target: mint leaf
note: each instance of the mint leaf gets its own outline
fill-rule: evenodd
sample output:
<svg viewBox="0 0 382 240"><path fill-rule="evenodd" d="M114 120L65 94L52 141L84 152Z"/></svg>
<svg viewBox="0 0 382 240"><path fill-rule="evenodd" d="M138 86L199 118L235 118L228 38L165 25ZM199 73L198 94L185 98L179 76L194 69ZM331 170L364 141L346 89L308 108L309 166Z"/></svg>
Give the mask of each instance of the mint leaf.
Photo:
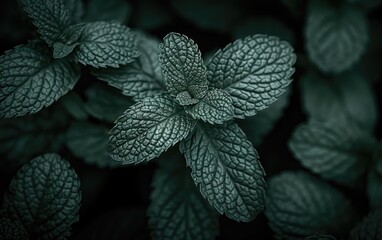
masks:
<svg viewBox="0 0 382 240"><path fill-rule="evenodd" d="M71 225L78 220L78 214L81 196L80 191L80 184L77 176L73 169L71 169L69 163L58 155L54 154L45 154L32 160L21 168L10 184L9 191L4 198L4 208L11 219L20 221L32 238L39 239L66 239L70 233Z"/></svg>
<svg viewBox="0 0 382 240"><path fill-rule="evenodd" d="M67 56L71 53L72 53L75 47L79 45L78 40L79 39L86 24L84 23L77 23L79 24L72 25L65 29L53 45L53 57L56 58L62 58Z"/></svg>
<svg viewBox="0 0 382 240"><path fill-rule="evenodd" d="M199 102L199 99L195 98L194 99L188 91L184 91L177 94L175 99L180 105L185 106L193 105Z"/></svg>
<svg viewBox="0 0 382 240"><path fill-rule="evenodd" d="M26 231L21 223L17 221L14 221L6 217L2 217L0 220L0 239L13 240L26 240L30 239L27 232Z"/></svg>
<svg viewBox="0 0 382 240"><path fill-rule="evenodd" d="M41 34L41 38L47 42L50 47L58 38L63 30L73 23L71 21L69 12L65 5L63 0L20 0L19 2L21 6L26 12L31 19L34 25L38 28L38 32Z"/></svg>
<svg viewBox="0 0 382 240"><path fill-rule="evenodd" d="M380 208L370 213L350 232L350 236L349 239L352 240L377 240L382 238L382 208Z"/></svg>
<svg viewBox="0 0 382 240"><path fill-rule="evenodd" d="M106 1L100 0L90 0L87 6L86 14L84 18L87 22L98 21L118 21L124 23L129 15L131 8L130 4L128 2L121 0L110 0Z"/></svg>
<svg viewBox="0 0 382 240"><path fill-rule="evenodd" d="M337 7L332 1L312 0L308 6L308 11L305 29L306 47L310 59L322 72L333 73L339 73L349 68L357 61L365 50L368 39L367 20L363 12L359 9L348 4L343 4Z"/></svg>
<svg viewBox="0 0 382 240"><path fill-rule="evenodd" d="M0 119L0 155L2 158L0 162L0 166L3 168L10 169L14 167L18 168L20 164L29 159L44 153L47 151L54 152L59 150L63 142L63 132L66 130L68 122L68 115L60 108L49 108L31 116L27 116L20 118L12 119Z"/></svg>
<svg viewBox="0 0 382 240"><path fill-rule="evenodd" d="M86 108L91 115L96 118L110 122L114 122L125 110L134 103L128 97L124 96L116 89L100 84L96 83L87 89L85 93L88 99L86 103Z"/></svg>
<svg viewBox="0 0 382 240"><path fill-rule="evenodd" d="M254 115L258 112L266 108L272 103L284 92L291 81L290 78L294 71L293 65L296 59L293 49L287 42L281 41L275 37L263 35L256 35L237 40L233 43L228 45L223 49L218 51L207 64L208 72L207 76L211 87L219 88L228 92L231 96L233 102L235 117L241 118Z"/></svg>
<svg viewBox="0 0 382 240"><path fill-rule="evenodd" d="M101 125L98 125L86 122L74 122L70 127L67 133L67 145L73 154L78 157L84 159L85 162L91 165L95 165L100 168L111 167L117 167L121 165L120 163L111 159L108 153L106 148L108 139L108 135L109 129Z"/></svg>
<svg viewBox="0 0 382 240"><path fill-rule="evenodd" d="M233 108L232 101L230 95L226 91L218 89L214 89L206 93L206 96L202 100L187 111L193 118L197 119L201 119L206 122L213 124L218 123L216 124L221 124L226 121L233 119Z"/></svg>
<svg viewBox="0 0 382 240"><path fill-rule="evenodd" d="M349 120L357 123L363 128L372 130L375 126L377 119L378 111L375 97L371 87L363 76L353 72L341 75L334 79L325 79L313 74L308 74L302 77L300 87L301 87L303 107L306 113L312 118L322 121L326 121L329 119L339 122L348 122Z"/></svg>
<svg viewBox="0 0 382 240"><path fill-rule="evenodd" d="M159 40L145 34L139 33L138 35L138 49L142 54L132 63L116 68L96 69L92 69L92 73L99 79L105 81L109 84L122 90L124 95L130 96L137 100L152 96L158 93L161 93L166 91L165 83L164 83L159 62Z"/></svg>
<svg viewBox="0 0 382 240"><path fill-rule="evenodd" d="M126 64L132 62L140 54L137 49L136 34L127 27L116 22L99 22L87 23L84 28L80 39L79 40L79 45L74 54L74 59L79 62L85 65L89 65L95 67L117 67L121 64Z"/></svg>
<svg viewBox="0 0 382 240"><path fill-rule="evenodd" d="M342 234L348 231L356 219L354 210L349 201L339 192L328 184L304 172L294 172L288 171L275 176L268 182L269 186L267 193L265 213L269 221L269 225L274 232L276 238L291 239L299 239L314 234Z"/></svg>
<svg viewBox="0 0 382 240"><path fill-rule="evenodd" d="M183 239L207 240L214 239L218 233L218 216L216 212L201 195L193 182L185 165L181 159L165 159L160 161L160 165L153 178L152 185L154 189L151 195L151 203L148 210L149 222L149 226L151 229L151 235L153 239L185 240Z"/></svg>
<svg viewBox="0 0 382 240"><path fill-rule="evenodd" d="M48 51L44 45L39 42L33 41L27 44L18 46L11 50L5 52L5 55L0 56L0 117L6 117L6 118L36 113L44 107L48 106L72 89L74 85L80 77L80 73L79 68L64 60L54 60L48 55Z"/></svg>
<svg viewBox="0 0 382 240"><path fill-rule="evenodd" d="M127 111L115 121L116 125L111 129L109 135L108 151L111 157L117 161L121 161L125 164L137 164L144 161L148 161L158 156L169 148L188 136L192 130L196 122L189 115L185 113L184 109L173 101L170 97L163 95L157 95L159 96L147 98L130 107Z"/></svg>
<svg viewBox="0 0 382 240"><path fill-rule="evenodd" d="M234 220L247 222L252 220L264 209L264 193L266 185L264 179L265 174L261 165L258 159L258 154L239 127L235 123L231 122L224 125L212 125L200 123L197 126L195 131L184 141L180 144L180 150L184 153L187 163L192 168L192 178L199 187L202 194L209 202L213 206L221 213Z"/></svg>
<svg viewBox="0 0 382 240"><path fill-rule="evenodd" d="M177 96L180 92L188 91L193 98L202 99L208 90L206 75L206 68L204 65L202 57L197 45L193 40L184 35L177 33L170 33L163 38L163 42L159 46L160 50L159 59L162 71L168 92L170 92L173 96Z"/></svg>
<svg viewBox="0 0 382 240"><path fill-rule="evenodd" d="M336 240L336 238L330 235L313 235L311 236L307 237L303 240Z"/></svg>
<svg viewBox="0 0 382 240"><path fill-rule="evenodd" d="M339 183L352 185L356 183L365 172L370 159L366 158L372 152L372 148L375 144L374 139L367 133L349 123L347 124L338 124L334 122L328 122L325 124L312 121L307 124L302 125L295 130L289 142L289 146L292 151L301 164L325 179L335 181Z"/></svg>
<svg viewBox="0 0 382 240"><path fill-rule="evenodd" d="M84 13L84 6L83 1L79 0L65 0L63 2L65 6L68 10L70 17L71 21L72 19L74 23L76 23L80 22Z"/></svg>
<svg viewBox="0 0 382 240"><path fill-rule="evenodd" d="M243 130L246 134L249 140L256 146L257 146L262 142L264 137L272 130L274 126L279 120L283 115L284 111L288 104L291 93L292 91L286 90L279 98L266 109L260 112L254 116L244 119L239 125Z"/></svg>

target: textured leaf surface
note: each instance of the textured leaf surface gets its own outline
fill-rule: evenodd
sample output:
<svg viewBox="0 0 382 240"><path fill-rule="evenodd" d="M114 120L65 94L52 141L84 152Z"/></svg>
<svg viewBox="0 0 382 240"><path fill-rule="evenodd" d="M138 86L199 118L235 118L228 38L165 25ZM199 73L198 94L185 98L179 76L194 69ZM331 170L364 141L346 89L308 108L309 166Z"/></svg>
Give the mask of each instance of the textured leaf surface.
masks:
<svg viewBox="0 0 382 240"><path fill-rule="evenodd" d="M350 233L350 235L349 239L352 240L375 240L382 239L382 208L380 208L370 213L369 214L368 216L364 218L362 222L357 225Z"/></svg>
<svg viewBox="0 0 382 240"><path fill-rule="evenodd" d="M263 35L255 35L238 40L233 43L228 45L223 49L218 51L207 64L208 71L207 75L210 86L226 90L231 96L234 107L235 117L241 118L254 115L259 111L265 109L279 97L284 92L291 81L290 78L294 71L293 65L296 59L293 49L287 42L281 41L275 37Z"/></svg>
<svg viewBox="0 0 382 240"><path fill-rule="evenodd" d="M247 136L250 141L256 146L257 146L262 142L264 137L271 131L276 123L282 116L286 107L288 106L291 91L286 90L286 92L281 95L278 100L273 103L266 109L251 117L245 119L239 124Z"/></svg>
<svg viewBox="0 0 382 240"><path fill-rule="evenodd" d="M70 14L64 3L64 0L19 0L21 5L31 19L33 23L38 29L38 31L41 35L42 39L46 41L48 45L52 45L58 38L63 30L71 24Z"/></svg>
<svg viewBox="0 0 382 240"><path fill-rule="evenodd" d="M349 201L338 191L326 183L304 172L285 172L272 178L269 182L269 186L267 193L265 213L269 221L270 226L278 238L289 239L299 239L314 234L343 234L347 232L354 222L355 218L355 213Z"/></svg>
<svg viewBox="0 0 382 240"><path fill-rule="evenodd" d="M70 26L65 29L60 35L53 45L53 57L56 58L62 58L67 56L71 53L72 53L75 47L79 45L78 40L81 36L83 30L86 25L86 23L79 23Z"/></svg>
<svg viewBox="0 0 382 240"><path fill-rule="evenodd" d="M356 122L362 127L372 130L376 124L378 111L374 94L370 86L365 78L358 74L351 72L351 73L338 76L336 79L324 79L312 74L305 75L301 80L301 87L303 107L310 117L320 121L335 120L339 122L348 121L350 120Z"/></svg>
<svg viewBox="0 0 382 240"><path fill-rule="evenodd" d="M75 67L65 60L54 60L49 57L49 53L42 43L30 42L29 44L17 46L15 49L5 52L5 55L0 56L0 117L6 117L21 116L35 113L44 107L48 106L72 89L74 85L80 76L79 68Z"/></svg>
<svg viewBox="0 0 382 240"><path fill-rule="evenodd" d="M126 64L131 62L140 55L137 46L136 34L127 27L116 22L104 22L100 21L100 22L87 23L83 30L82 35L79 41L80 43L75 53L75 60L85 65L89 65L95 67L117 67L121 64Z"/></svg>
<svg viewBox="0 0 382 240"><path fill-rule="evenodd" d="M17 166L20 163L47 151L58 151L63 141L62 134L66 128L68 117L64 112L54 109L48 109L42 111L35 115L14 119L0 119L0 156L2 156L0 166L9 168Z"/></svg>
<svg viewBox="0 0 382 240"><path fill-rule="evenodd" d="M368 163L371 159L366 158L367 155L371 155L372 148L375 144L374 139L367 133L349 124L345 125L332 122L325 124L313 121L306 124L302 125L295 130L288 145L300 163L315 173L326 179L346 184L354 184L365 172Z"/></svg>
<svg viewBox="0 0 382 240"><path fill-rule="evenodd" d="M67 144L72 153L78 157L83 159L87 163L91 165L95 165L100 168L109 167L117 167L121 165L120 163L112 159L107 152L107 148L108 134L109 129L101 125L98 125L86 122L74 122L69 129L67 133Z"/></svg>
<svg viewBox="0 0 382 240"><path fill-rule="evenodd" d="M35 239L65 239L70 233L71 225L77 221L81 198L80 191L80 184L76 174L70 167L68 162L55 154L45 154L32 160L21 168L10 184L9 191L5 196L4 201L4 207L7 211L8 216L13 219L21 222L28 232L31 237Z"/></svg>
<svg viewBox="0 0 382 240"><path fill-rule="evenodd" d="M26 231L20 222L11 220L11 219L4 217L3 216L0 220L0 239L11 240L26 240L30 239L27 232Z"/></svg>
<svg viewBox="0 0 382 240"><path fill-rule="evenodd" d="M206 122L213 124L218 123L216 124L221 124L226 121L233 119L233 108L232 101L230 95L226 91L218 89L213 90L209 91L206 95L200 102L195 105L187 112L196 119L201 119Z"/></svg>
<svg viewBox="0 0 382 240"><path fill-rule="evenodd" d="M139 40L138 48L141 54L134 62L117 68L93 69L92 72L95 76L101 80L105 81L109 84L122 90L124 95L130 96L137 100L152 96L158 93L165 92L166 88L163 79L159 62L159 41L154 38L141 33L137 35Z"/></svg>
<svg viewBox="0 0 382 240"><path fill-rule="evenodd" d="M110 122L114 122L125 110L133 104L133 101L127 97L122 95L119 91L108 86L100 84L95 84L87 89L85 93L88 99L86 106L87 109L92 116L97 118L101 120L105 120Z"/></svg>
<svg viewBox="0 0 382 240"><path fill-rule="evenodd" d="M118 21L124 23L129 15L131 7L128 2L121 0L110 0L106 1L102 0L91 0L88 5L85 17L84 16L85 20L90 22L95 21Z"/></svg>
<svg viewBox="0 0 382 240"><path fill-rule="evenodd" d="M108 151L111 157L116 160L121 161L125 164L136 164L144 161L148 161L156 157L181 140L186 138L195 125L196 121L186 114L183 108L175 103L170 97L163 95L145 99L129 108L126 112L115 121L116 125L111 129L109 135Z"/></svg>
<svg viewBox="0 0 382 240"><path fill-rule="evenodd" d="M202 98L205 94L207 90L206 69L204 65L202 57L197 45L193 40L184 35L176 33L170 33L163 38L163 43L159 44L160 50L159 59L162 71L167 88L170 93L175 96L184 91L188 91L193 98Z"/></svg>
<svg viewBox="0 0 382 240"><path fill-rule="evenodd" d="M339 73L351 67L360 57L364 51L368 40L367 20L364 14L360 9L347 4L343 4L339 7L330 2L332 1L312 0L308 7L308 12L305 30L306 46L309 58L321 71L332 73Z"/></svg>
<svg viewBox="0 0 382 240"><path fill-rule="evenodd" d="M163 159L158 170L155 173L152 183L154 190L151 194L151 204L148 210L149 222L149 226L151 230L152 239L185 240L210 240L214 239L218 233L218 216L216 212L202 196L193 182L189 172L186 167L182 159Z"/></svg>
<svg viewBox="0 0 382 240"><path fill-rule="evenodd" d="M181 151L184 153L187 163L192 168L192 178L199 187L202 194L209 202L213 206L221 213L225 213L228 217L237 221L251 221L264 209L264 193L266 185L264 179L265 174L261 165L258 159L258 154L239 127L233 122L224 125L212 125L199 123L196 128L193 134L181 143Z"/></svg>

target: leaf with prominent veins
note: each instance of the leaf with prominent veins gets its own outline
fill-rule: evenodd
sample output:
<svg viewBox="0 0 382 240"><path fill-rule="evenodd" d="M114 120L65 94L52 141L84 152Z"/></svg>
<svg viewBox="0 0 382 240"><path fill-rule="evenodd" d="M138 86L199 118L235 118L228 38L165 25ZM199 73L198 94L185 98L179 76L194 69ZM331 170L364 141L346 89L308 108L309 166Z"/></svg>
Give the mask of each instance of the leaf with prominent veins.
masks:
<svg viewBox="0 0 382 240"><path fill-rule="evenodd" d="M286 89L291 82L291 76L294 72L293 64L295 63L296 57L290 44L284 41L280 41L277 37L262 35L253 35L236 41L228 45L223 49L218 51L210 60L207 64L207 77L210 85L208 86L223 89L229 93L233 101L235 117L240 118L254 115L258 112L266 108L278 98Z"/></svg>
<svg viewBox="0 0 382 240"><path fill-rule="evenodd" d="M204 97L208 88L207 85L206 68L197 45L193 40L184 35L177 33L170 33L163 38L163 43L160 44L160 53L159 58L163 75L168 91L174 96L175 96L182 92L188 91L192 97L200 99Z"/></svg>
<svg viewBox="0 0 382 240"><path fill-rule="evenodd" d="M225 213L228 217L237 221L251 221L263 210L265 201L264 194L266 185L264 179L265 173L259 161L257 153L250 142L246 139L245 135L235 123L230 122L225 125L212 125L204 123L199 123L192 135L180 144L180 151L184 153L187 163L192 168L192 178L199 187L202 194L209 202L213 206L221 213Z"/></svg>
<svg viewBox="0 0 382 240"><path fill-rule="evenodd" d="M158 96L146 98L131 107L121 116L116 120L116 124L111 130L109 134L108 151L111 157L117 161L121 161L125 164L137 164L144 161L148 161L156 157L181 140L187 137L192 130L196 122L193 118L186 113L183 107L174 102L171 97L164 95L156 95Z"/></svg>

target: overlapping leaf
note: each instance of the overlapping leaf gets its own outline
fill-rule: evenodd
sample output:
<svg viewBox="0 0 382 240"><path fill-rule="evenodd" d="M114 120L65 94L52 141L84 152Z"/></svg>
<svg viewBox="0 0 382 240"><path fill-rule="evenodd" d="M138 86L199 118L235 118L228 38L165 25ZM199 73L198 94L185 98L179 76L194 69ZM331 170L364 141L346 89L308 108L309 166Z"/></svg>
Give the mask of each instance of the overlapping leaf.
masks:
<svg viewBox="0 0 382 240"><path fill-rule="evenodd" d="M359 9L348 4L343 4L337 7L332 1L324 0L312 0L309 4L305 30L306 47L310 60L322 71L330 73L339 73L349 68L358 60L365 49L368 39L367 20L363 12Z"/></svg>
<svg viewBox="0 0 382 240"><path fill-rule="evenodd" d="M149 220L149 226L151 230L152 239L171 240L214 240L218 232L218 216L216 212L208 203L199 192L186 169L186 165L179 159L163 159L158 170L154 175L153 184L154 189L151 195L151 204L148 210Z"/></svg>
<svg viewBox="0 0 382 240"><path fill-rule="evenodd" d="M197 126L193 134L181 143L181 151L184 153L187 163L192 168L192 178L199 187L202 194L209 202L213 206L221 213L225 213L228 217L238 221L252 221L264 208L265 174L261 165L258 159L258 154L239 127L234 123L230 122L225 125L212 125L200 123Z"/></svg>
<svg viewBox="0 0 382 240"><path fill-rule="evenodd" d="M74 56L75 60L85 65L89 65L95 67L117 67L122 64L126 64L131 62L140 55L137 47L136 34L126 27L116 22L104 22L100 21L98 22L87 23L84 28L80 39L79 40L79 45Z"/></svg>
<svg viewBox="0 0 382 240"><path fill-rule="evenodd" d="M276 237L284 239L300 239L313 234L345 234L354 223L355 219L355 212L349 201L338 191L326 183L304 172L285 172L281 174L273 177L269 182L269 187L267 193L265 213L269 221L270 226L274 232Z"/></svg>
<svg viewBox="0 0 382 240"><path fill-rule="evenodd" d="M3 206L9 218L16 221L20 221L31 237L37 239L66 239L70 233L71 225L78 220L78 214L81 196L80 191L80 184L76 174L67 161L55 154L45 154L32 160L21 168L10 184L9 191L5 196Z"/></svg>
<svg viewBox="0 0 382 240"><path fill-rule="evenodd" d="M222 89L228 92L231 96L233 102L235 117L241 118L254 115L258 112L266 108L272 103L284 92L291 81L290 78L294 71L293 65L296 59L293 49L287 42L281 41L278 38L264 35L254 35L236 41L217 52L207 64L208 73L207 75L210 86Z"/></svg>
<svg viewBox="0 0 382 240"><path fill-rule="evenodd" d="M0 117L10 117L36 113L44 107L48 106L72 89L80 76L79 68L74 66L66 60L58 59L54 60L49 56L49 52L43 43L35 41L33 41L25 45L18 46L13 49L8 51L0 57Z"/></svg>
<svg viewBox="0 0 382 240"><path fill-rule="evenodd" d="M183 108L174 102L170 97L163 95L147 98L129 108L126 112L115 121L116 125L111 129L108 147L108 151L111 157L116 160L121 161L125 164L136 164L144 161L148 161L156 157L181 140L187 137L195 125L196 121L186 114Z"/></svg>

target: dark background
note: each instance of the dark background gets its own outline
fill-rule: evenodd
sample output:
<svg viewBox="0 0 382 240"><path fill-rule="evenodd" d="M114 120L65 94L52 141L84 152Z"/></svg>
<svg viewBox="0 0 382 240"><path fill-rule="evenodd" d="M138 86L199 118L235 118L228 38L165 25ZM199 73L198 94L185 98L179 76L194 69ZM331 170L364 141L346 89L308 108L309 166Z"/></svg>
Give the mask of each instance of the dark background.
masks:
<svg viewBox="0 0 382 240"><path fill-rule="evenodd" d="M305 20L306 1L291 1L296 3L294 11L280 1L249 1L242 0L234 1L206 1L218 5L232 4L234 7L223 8L210 13L216 17L214 26L202 26L186 16L174 6L173 1L143 0L129 1L130 13L125 23L132 28L144 30L160 39L171 31L186 34L198 44L202 54L208 54L212 51L222 48L235 39L234 32L247 18L271 18L285 25L294 38L293 46L298 56L296 71L293 76L292 91L289 103L282 116L276 123L271 131L256 148L268 178L282 171L290 169L302 169L300 165L293 157L288 149L287 142L292 132L297 125L307 119L301 107L300 94L298 84L299 79L306 70L306 66L312 67L305 57L303 32ZM80 236L94 219L103 214L110 214L121 221L129 221L136 229L128 230L133 232L131 239L149 239L145 216L145 212L150 202L151 180L157 164L153 163L111 170L90 166L73 156L64 145L59 152L63 157L69 160L80 177L83 197L80 213L80 221L73 226L73 238ZM1 53L17 45L25 43L36 35L35 29L18 8L16 1L1 1L0 6L0 31ZM218 239L272 239L272 234L264 214L260 214L252 223L238 223L224 216L220 216L220 234ZM360 189L352 190L341 187L342 191L352 199L361 212L365 213L367 209L364 204L367 200ZM2 196L20 165L11 168L0 168L0 192ZM85 98L84 91L91 83L97 80L89 74L88 69L84 68L82 77L74 89L81 97ZM382 78L372 82L380 109L382 105ZM378 7L366 13L370 22L380 22L382 7ZM378 139L382 137L382 125L379 119L375 132ZM161 157L170 157L179 150L176 145ZM111 211L131 213L132 218L126 219ZM112 228L115 222L106 221L104 216L102 227L108 226ZM370 61L364 56L360 61ZM378 62L382 69L382 61ZM226 18L233 18L227 22ZM267 29L271 32L275 29ZM0 156L1 162L4 156Z"/></svg>

